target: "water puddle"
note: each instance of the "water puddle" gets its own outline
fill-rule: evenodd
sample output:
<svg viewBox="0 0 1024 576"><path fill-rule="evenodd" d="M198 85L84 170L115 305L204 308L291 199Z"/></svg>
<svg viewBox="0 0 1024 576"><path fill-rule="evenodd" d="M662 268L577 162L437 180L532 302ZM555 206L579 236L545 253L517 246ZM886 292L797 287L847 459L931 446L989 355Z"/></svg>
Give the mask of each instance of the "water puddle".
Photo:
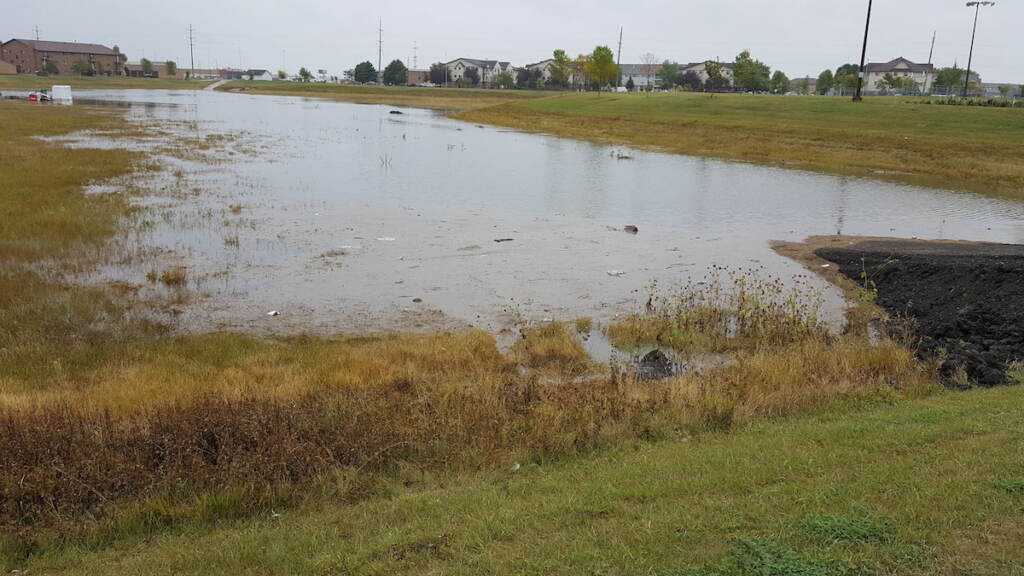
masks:
<svg viewBox="0 0 1024 576"><path fill-rule="evenodd" d="M756 267L783 279L806 273L800 265L773 253L768 242L825 234L951 238L1007 242L1024 242L1024 204L960 193L625 149L463 124L429 111L292 98L209 92L120 91L77 93L76 98L124 107L128 123L156 127L136 144L153 152L163 169L117 185L134 188L140 207L108 261L89 281L119 281L166 293L180 288L149 280L173 265L187 268L183 283L195 296L174 306L173 315L186 330L232 329L271 334L302 332L349 333L479 327L496 334L526 320L590 318L603 325L641 309L651 282L666 286L701 278L711 266ZM840 293L821 279L810 279L825 296L825 314L838 319L844 306ZM585 342L595 359L615 357L614 349L595 330ZM101 134L78 137L74 145L120 145Z"/></svg>

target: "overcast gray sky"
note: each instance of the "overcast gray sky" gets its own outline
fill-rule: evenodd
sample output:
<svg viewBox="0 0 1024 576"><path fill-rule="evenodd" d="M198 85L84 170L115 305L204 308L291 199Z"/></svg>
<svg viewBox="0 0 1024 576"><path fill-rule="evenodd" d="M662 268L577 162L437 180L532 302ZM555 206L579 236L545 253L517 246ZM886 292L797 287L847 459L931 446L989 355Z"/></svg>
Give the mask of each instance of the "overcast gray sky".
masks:
<svg viewBox="0 0 1024 576"><path fill-rule="evenodd" d="M286 68L293 73L298 67L325 68L335 75L363 60L377 61L377 20L383 18L385 63L393 59L409 60L417 43L419 67L460 56L508 60L519 65L547 58L554 48L563 48L573 55L590 51L597 43L616 47L620 25L625 27L622 62L636 63L645 52L682 62L717 58L729 60L746 47L755 57L793 77L818 74L822 70L858 60L868 0L712 0L698 3L663 0L529 0L498 2L490 0L384 0L368 1L291 0L286 2L267 0L52 0L37 2L5 1L0 31L4 38L33 37L38 24L41 39L118 44L134 61L144 56L153 60L172 59L188 67L188 25L195 26L196 67ZM876 0L868 54L871 61L884 61L900 56L926 63L933 31L937 31L934 61L937 65L967 64L973 14L963 0ZM1024 83L1021 40L1024 0L1004 0L982 10L974 61L985 81Z"/></svg>

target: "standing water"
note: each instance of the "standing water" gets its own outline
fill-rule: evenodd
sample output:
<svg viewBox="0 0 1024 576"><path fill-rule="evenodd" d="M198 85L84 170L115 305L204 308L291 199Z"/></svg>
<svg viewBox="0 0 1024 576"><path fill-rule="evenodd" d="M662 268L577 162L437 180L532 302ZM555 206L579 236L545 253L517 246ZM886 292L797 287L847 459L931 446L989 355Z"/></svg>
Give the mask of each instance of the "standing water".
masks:
<svg viewBox="0 0 1024 576"><path fill-rule="evenodd" d="M593 318L601 322L634 311L647 300L646 287L656 280L663 287L704 276L709 266L758 267L783 278L806 273L800 265L771 251L771 240L799 241L810 235L842 234L1024 242L1024 204L963 193L675 155L635 151L463 123L429 111L350 103L199 91L81 92L78 98L124 105L130 122L168 121L192 138L239 136L238 144L212 164L167 156L164 173L148 182L140 202L150 206L122 244L132 255L103 268L103 277L145 284L155 254L188 267L189 286L199 295L180 310L184 325L198 329L235 329L265 332L410 330L472 325L496 332L519 320ZM824 291L827 309L836 314L843 306L839 292L820 279L810 279ZM639 227L636 235L623 232L626 225Z"/></svg>

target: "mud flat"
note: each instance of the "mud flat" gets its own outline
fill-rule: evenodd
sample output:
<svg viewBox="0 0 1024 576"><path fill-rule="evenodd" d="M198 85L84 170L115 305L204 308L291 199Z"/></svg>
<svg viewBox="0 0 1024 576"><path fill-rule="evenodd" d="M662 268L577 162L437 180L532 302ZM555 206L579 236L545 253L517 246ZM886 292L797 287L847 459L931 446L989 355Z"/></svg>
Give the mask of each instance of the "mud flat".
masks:
<svg viewBox="0 0 1024 576"><path fill-rule="evenodd" d="M884 239L847 239L843 242L835 241L815 250L816 255L837 265L842 274L868 291L879 305L894 318L910 318L910 330L918 342L919 353L924 357L941 359L943 375L953 384L995 386L1012 382L1010 374L1024 357L1024 245Z"/></svg>

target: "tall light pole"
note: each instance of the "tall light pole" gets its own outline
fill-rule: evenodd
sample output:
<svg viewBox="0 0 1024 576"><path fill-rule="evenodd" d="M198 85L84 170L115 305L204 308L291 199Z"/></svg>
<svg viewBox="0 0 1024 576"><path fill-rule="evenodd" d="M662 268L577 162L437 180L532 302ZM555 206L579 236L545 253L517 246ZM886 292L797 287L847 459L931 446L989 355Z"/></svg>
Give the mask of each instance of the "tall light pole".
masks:
<svg viewBox="0 0 1024 576"><path fill-rule="evenodd" d="M963 95L964 99L968 96L968 92L973 55L973 49L975 41L979 13L982 6L995 6L995 1L972 1L966 3L967 7L976 7L976 12L974 22L970 52L966 75L964 84Z"/></svg>
<svg viewBox="0 0 1024 576"><path fill-rule="evenodd" d="M866 73L865 69L866 63L866 52L868 40L868 35L870 26L872 7L872 0L869 0L866 25L865 30L861 60L856 93L853 99L856 102L862 101L862 88Z"/></svg>

